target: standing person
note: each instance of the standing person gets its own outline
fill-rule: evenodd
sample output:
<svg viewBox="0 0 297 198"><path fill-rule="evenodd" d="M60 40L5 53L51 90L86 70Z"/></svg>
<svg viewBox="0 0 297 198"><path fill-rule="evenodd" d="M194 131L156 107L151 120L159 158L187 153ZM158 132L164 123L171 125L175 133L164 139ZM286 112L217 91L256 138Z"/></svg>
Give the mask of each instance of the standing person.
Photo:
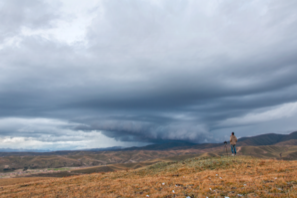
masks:
<svg viewBox="0 0 297 198"><path fill-rule="evenodd" d="M230 137L230 142L231 148L232 156L236 155L236 145L237 139L235 135L234 136L234 132L232 132L232 135Z"/></svg>

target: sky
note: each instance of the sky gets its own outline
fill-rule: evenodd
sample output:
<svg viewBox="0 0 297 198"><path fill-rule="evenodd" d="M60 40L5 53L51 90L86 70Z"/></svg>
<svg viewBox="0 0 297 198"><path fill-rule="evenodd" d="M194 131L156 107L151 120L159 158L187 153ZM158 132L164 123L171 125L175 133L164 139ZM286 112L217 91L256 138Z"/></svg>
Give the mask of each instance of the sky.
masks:
<svg viewBox="0 0 297 198"><path fill-rule="evenodd" d="M27 149L70 150L120 146L124 147L138 146L175 140L189 141L197 143L222 142L228 139L233 130L238 138L268 133L287 134L297 130L297 0L217 0L213 1L201 0L92 0L85 1L75 0L1 0L0 7L0 148Z"/></svg>

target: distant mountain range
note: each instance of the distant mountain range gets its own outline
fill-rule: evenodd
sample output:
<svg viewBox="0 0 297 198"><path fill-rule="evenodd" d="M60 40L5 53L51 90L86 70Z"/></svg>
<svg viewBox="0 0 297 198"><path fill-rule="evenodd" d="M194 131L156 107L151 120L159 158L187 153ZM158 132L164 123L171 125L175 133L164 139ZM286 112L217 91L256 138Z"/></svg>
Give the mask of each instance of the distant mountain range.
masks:
<svg viewBox="0 0 297 198"><path fill-rule="evenodd" d="M94 151L92 152L101 151L122 151L145 150L167 150L171 149L175 150L184 149L205 149L218 147L223 145L223 143L210 143L198 144L185 141L168 141L164 143L153 144L141 147L133 147L125 148L117 146L113 147L103 148L98 148L79 150L58 151L42 150L37 150L15 149L10 149L8 148L4 149L0 149L0 156L7 156L6 152L13 153L25 152L26 153L40 153L59 154L64 155L62 154L67 154L72 152L85 151ZM244 137L239 139L237 145L240 146L253 146L276 145L297 145L297 131L291 133L286 135L282 134L273 134L275 133L266 134L250 137Z"/></svg>
<svg viewBox="0 0 297 198"><path fill-rule="evenodd" d="M0 148L0 152L50 152L50 150L42 149L18 149L4 148Z"/></svg>
<svg viewBox="0 0 297 198"><path fill-rule="evenodd" d="M282 134L272 134L274 133L259 135L257 136L240 138L238 141L238 145L253 146L258 146L269 145L280 144L293 145L297 145L297 131L291 133L286 135Z"/></svg>
<svg viewBox="0 0 297 198"><path fill-rule="evenodd" d="M60 150L62 151L54 151L43 149L16 149L4 148L0 148L0 152L7 152L11 153L18 152L23 152L42 153L46 153L48 152L53 153L60 152L64 152L66 151ZM112 151L119 150L123 149L123 147L117 146L114 147L100 148L87 149L79 150L73 150L76 151ZM67 152L71 152L71 150L67 151Z"/></svg>
<svg viewBox="0 0 297 198"><path fill-rule="evenodd" d="M296 131L289 134L272 134L274 133L260 135L251 137L247 137L239 138L237 144L239 146L254 146L275 145L297 145L297 131ZM154 144L142 147L133 147L122 149L123 150L165 150L172 149L176 150L183 149L190 149L188 148L197 149L205 149L218 147L223 145L223 141L222 143L210 143L198 144L182 141L173 141L169 142L160 144Z"/></svg>
<svg viewBox="0 0 297 198"><path fill-rule="evenodd" d="M217 143L197 144L181 141L171 141L166 143L149 145L142 147L134 147L128 148L114 147L106 148L70 151L38 152L32 150L19 152L11 149L4 149L6 152L0 152L0 172L11 171L19 169L33 169L48 168L94 166L110 164L126 164L144 162L150 160L179 160L186 157L210 157L226 155L230 154L230 147L225 148L224 143ZM239 155L247 155L259 158L266 158L292 160L297 160L297 131L287 135L273 134L267 134L251 137L239 138L237 146Z"/></svg>

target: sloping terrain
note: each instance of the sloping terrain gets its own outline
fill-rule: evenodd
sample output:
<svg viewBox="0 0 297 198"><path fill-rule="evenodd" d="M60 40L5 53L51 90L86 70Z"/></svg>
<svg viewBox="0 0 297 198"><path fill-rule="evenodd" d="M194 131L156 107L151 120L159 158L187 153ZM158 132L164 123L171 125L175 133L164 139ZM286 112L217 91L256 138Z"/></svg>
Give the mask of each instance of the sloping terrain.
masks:
<svg viewBox="0 0 297 198"><path fill-rule="evenodd" d="M211 153L205 153L201 154L187 155L176 156L164 158L159 158L152 160L141 162L135 163L115 164L111 164L107 165L99 166L88 167L70 170L54 172L55 173L34 173L24 177L61 177L77 175L86 174L96 173L109 172L114 172L122 170L126 170L126 171L140 168L144 167L161 162L174 162L189 159L187 158L200 157L219 157L219 155Z"/></svg>
<svg viewBox="0 0 297 198"><path fill-rule="evenodd" d="M26 168L33 169L56 168L65 167L83 167L113 164L120 164L141 162L146 161L153 160L159 158L177 157L181 156L190 155L198 155L203 154L203 150L193 149L189 149L185 150L176 150L154 151L143 150L129 151L115 151L93 152L80 152L74 153L67 155L56 155L50 156L46 155L36 156L10 156L0 157L0 172L11 171L18 169L22 169Z"/></svg>
<svg viewBox="0 0 297 198"><path fill-rule="evenodd" d="M263 158L286 159L284 160L297 160L297 158L293 156L295 155L293 154L297 152L297 146L284 146L274 145L271 145L267 146L242 146L240 152L240 154L254 156L254 157Z"/></svg>
<svg viewBox="0 0 297 198"><path fill-rule="evenodd" d="M20 169L41 169L50 168L73 167L84 167L101 166L115 164L127 164L144 162L157 159L168 160L182 160L188 158L188 156L219 156L226 155L226 148L222 145L220 146L203 149L168 150L154 151L145 150L127 151L115 151L93 152L80 152L74 155L40 156L14 156L0 157L0 172L5 172ZM246 155L261 158L269 158L291 160L296 160L297 146L283 145L275 144L277 145L261 146L237 146L238 155ZM230 156L230 146L227 144L227 152Z"/></svg>
<svg viewBox="0 0 297 198"><path fill-rule="evenodd" d="M61 171L53 173L44 173L32 174L25 177L64 177L69 176L86 174L97 173L114 172L124 170L131 170L136 169L157 163L161 161L169 161L167 160L157 159L155 160L150 161L135 163L117 164L113 164L101 166L97 166L82 168L65 171ZM189 155L188 159L190 157Z"/></svg>
<svg viewBox="0 0 297 198"><path fill-rule="evenodd" d="M290 139L292 140L288 140L277 143L274 145L284 146L293 145L297 145L297 139Z"/></svg>
<svg viewBox="0 0 297 198"><path fill-rule="evenodd" d="M72 167L84 167L105 165L112 164L116 164L135 163L152 160L160 158L181 157L185 155L202 155L206 153L211 156L218 156L227 154L225 149L224 144L196 144L181 142L171 142L161 145L149 145L145 147L128 149L113 151L60 151L48 153L0 153L0 172L11 171L18 169L40 169L49 168ZM296 160L297 144L297 132L294 132L288 135L272 134L267 134L258 136L239 139L237 146L239 155L240 154L253 156L261 158L273 158L291 160ZM227 144L227 151L230 155L230 146Z"/></svg>
<svg viewBox="0 0 297 198"><path fill-rule="evenodd" d="M264 160L250 157L217 157L215 158L193 158L177 162L162 162L146 167L129 171L121 171L106 173L100 173L62 178L35 181L0 187L0 197L86 197L122 198L133 197L157 197L161 198L182 197L189 197L193 198L204 197L277 197L297 197L297 161Z"/></svg>
<svg viewBox="0 0 297 198"><path fill-rule="evenodd" d="M199 152L195 154L182 154L185 153L189 153L189 151L181 150L180 155L176 155L168 157L162 158L156 158L156 159L137 162L121 163L110 164L97 166L90 166L82 168L62 171L50 172L40 171L36 173L29 174L25 174L24 176L37 177L62 177L69 176L102 172L110 172L122 170L129 170L147 166L153 164L160 162L168 162L184 160L193 157L214 157L227 156L224 147L218 147L216 148L205 149L204 152ZM238 152L237 156L252 156L257 158L272 159L297 160L297 146L284 146L272 145L270 146L245 146L237 147ZM14 176L18 177L22 177L22 173ZM228 147L228 153L229 151L229 145ZM228 156L231 156L230 152ZM143 154L142 152L139 154ZM136 157L138 153L137 152Z"/></svg>
<svg viewBox="0 0 297 198"><path fill-rule="evenodd" d="M265 134L251 137L247 137L241 138L238 140L238 145L258 146L267 145L271 145L278 144L278 143L290 140L297 140L297 132L293 132L287 135L279 134Z"/></svg>
<svg viewBox="0 0 297 198"><path fill-rule="evenodd" d="M47 180L49 178L43 177L33 177L29 178L14 178L0 179L0 190L1 188L1 187L6 186L14 185L19 184L27 183L35 181Z"/></svg>

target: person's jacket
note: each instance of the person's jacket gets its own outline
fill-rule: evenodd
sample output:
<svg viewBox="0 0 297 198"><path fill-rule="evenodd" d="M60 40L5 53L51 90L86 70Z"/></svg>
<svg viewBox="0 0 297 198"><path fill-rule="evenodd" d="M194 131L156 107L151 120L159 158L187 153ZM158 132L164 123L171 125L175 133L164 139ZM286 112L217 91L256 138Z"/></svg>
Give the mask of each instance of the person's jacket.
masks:
<svg viewBox="0 0 297 198"><path fill-rule="evenodd" d="M235 135L231 135L230 138L230 144L232 145L236 145L237 139Z"/></svg>

